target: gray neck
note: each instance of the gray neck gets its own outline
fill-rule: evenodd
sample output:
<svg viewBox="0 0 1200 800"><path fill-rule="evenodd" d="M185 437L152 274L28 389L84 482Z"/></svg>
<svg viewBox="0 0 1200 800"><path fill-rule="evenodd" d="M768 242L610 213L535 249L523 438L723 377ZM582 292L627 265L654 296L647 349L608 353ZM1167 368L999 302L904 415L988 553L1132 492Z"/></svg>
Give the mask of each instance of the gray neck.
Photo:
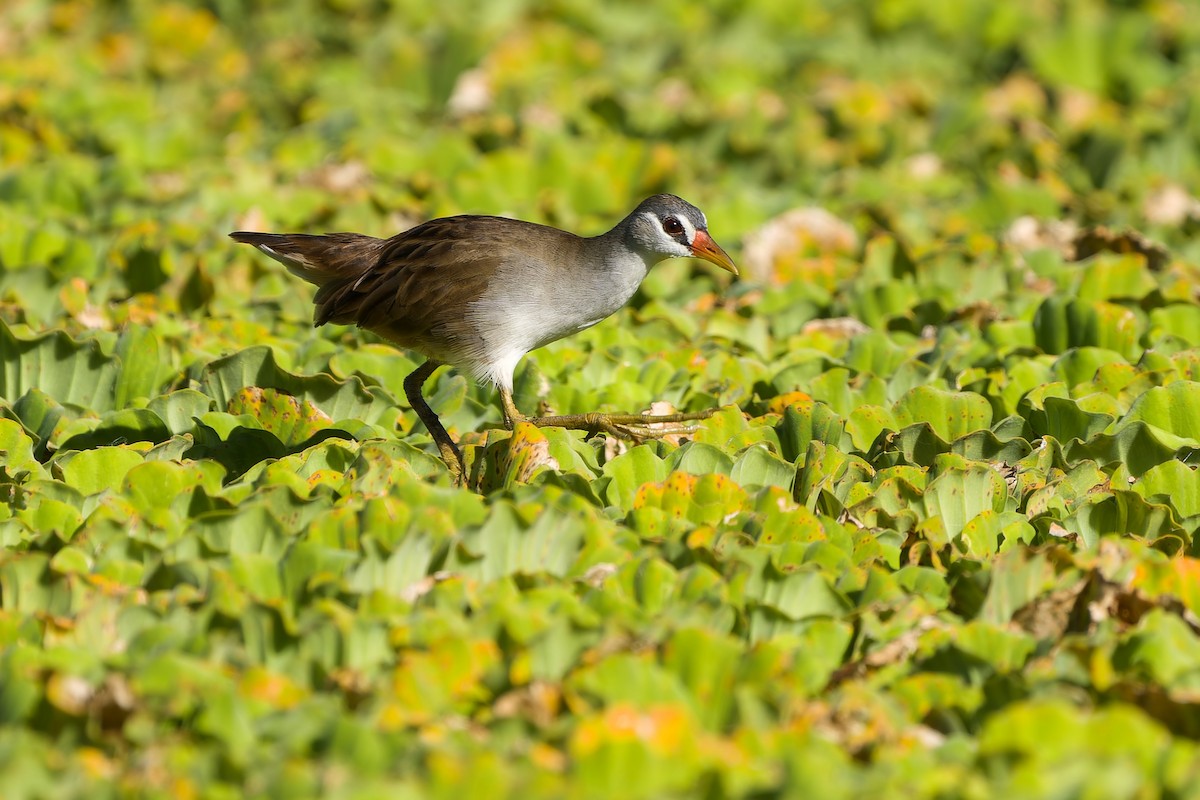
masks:
<svg viewBox="0 0 1200 800"><path fill-rule="evenodd" d="M621 307L632 297L651 268L664 257L660 254L646 251L638 246L620 225L613 230L589 240L587 244L594 248L593 252L605 254L603 258L597 258L592 263L595 273L597 293L608 293L604 303L606 315Z"/></svg>
<svg viewBox="0 0 1200 800"><path fill-rule="evenodd" d="M627 263L621 264L609 264L610 268L625 270L634 270L634 258L641 271L638 284L653 266L670 257L655 246L656 242L645 229L646 221L635 214L631 214L606 233L594 237L593 241L602 246L606 252L613 254L610 258L618 258Z"/></svg>

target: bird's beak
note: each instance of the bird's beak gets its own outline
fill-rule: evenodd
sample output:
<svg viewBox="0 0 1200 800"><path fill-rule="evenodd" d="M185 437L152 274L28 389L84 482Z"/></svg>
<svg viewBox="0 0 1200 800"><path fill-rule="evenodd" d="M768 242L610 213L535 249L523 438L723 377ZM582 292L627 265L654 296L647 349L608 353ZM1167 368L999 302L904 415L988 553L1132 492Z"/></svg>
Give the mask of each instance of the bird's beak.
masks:
<svg viewBox="0 0 1200 800"><path fill-rule="evenodd" d="M697 258L706 260L735 275L740 273L730 257L711 237L705 230L698 230L691 245L692 255Z"/></svg>

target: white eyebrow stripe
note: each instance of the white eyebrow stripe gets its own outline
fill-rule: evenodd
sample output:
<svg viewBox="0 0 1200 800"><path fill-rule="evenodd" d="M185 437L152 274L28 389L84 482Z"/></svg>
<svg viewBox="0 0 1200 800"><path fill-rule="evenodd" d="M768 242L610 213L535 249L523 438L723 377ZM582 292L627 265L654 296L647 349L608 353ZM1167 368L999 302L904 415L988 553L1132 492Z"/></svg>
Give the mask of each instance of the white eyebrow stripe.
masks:
<svg viewBox="0 0 1200 800"><path fill-rule="evenodd" d="M684 227L686 236L686 241L689 246L693 244L695 240L696 230L690 220L686 216L678 215L676 217Z"/></svg>

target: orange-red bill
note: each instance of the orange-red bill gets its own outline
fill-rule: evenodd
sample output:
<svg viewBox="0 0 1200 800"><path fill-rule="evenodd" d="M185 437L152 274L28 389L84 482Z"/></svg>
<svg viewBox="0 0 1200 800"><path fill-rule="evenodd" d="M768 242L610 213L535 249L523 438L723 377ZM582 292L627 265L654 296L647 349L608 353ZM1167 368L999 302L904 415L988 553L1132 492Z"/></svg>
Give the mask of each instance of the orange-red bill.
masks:
<svg viewBox="0 0 1200 800"><path fill-rule="evenodd" d="M707 231L699 230L696 234L691 246L692 256L706 260L735 275L739 274L738 269L730 257L710 236Z"/></svg>

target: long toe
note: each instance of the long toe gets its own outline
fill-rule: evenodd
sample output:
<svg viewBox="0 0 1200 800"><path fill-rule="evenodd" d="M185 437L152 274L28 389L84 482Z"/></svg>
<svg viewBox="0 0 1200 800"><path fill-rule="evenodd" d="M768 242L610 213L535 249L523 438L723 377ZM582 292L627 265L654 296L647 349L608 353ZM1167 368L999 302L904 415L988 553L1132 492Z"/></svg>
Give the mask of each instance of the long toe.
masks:
<svg viewBox="0 0 1200 800"><path fill-rule="evenodd" d="M708 411L668 415L608 414L596 412L581 414L532 418L528 420L540 427L559 427L597 433L602 432L637 443L650 439L676 435L689 435L696 432L697 427L680 423L703 420L713 413Z"/></svg>
<svg viewBox="0 0 1200 800"><path fill-rule="evenodd" d="M635 414L626 413L612 414L602 414L598 413L583 415L589 417L602 417L608 422L623 425L644 426L653 425L674 424L686 422L700 421L710 418L718 409L708 409L700 412L685 412L663 415Z"/></svg>

